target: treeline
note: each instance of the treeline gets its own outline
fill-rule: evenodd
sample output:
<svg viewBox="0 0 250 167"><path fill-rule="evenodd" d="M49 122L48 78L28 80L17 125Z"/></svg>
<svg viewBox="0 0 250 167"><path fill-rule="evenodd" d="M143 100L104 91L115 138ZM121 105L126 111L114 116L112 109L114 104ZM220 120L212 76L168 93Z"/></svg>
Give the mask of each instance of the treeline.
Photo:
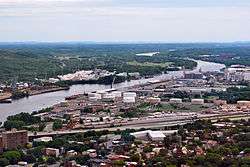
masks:
<svg viewBox="0 0 250 167"><path fill-rule="evenodd" d="M218 96L220 99L225 100L229 103L237 103L237 101L244 100L250 100L250 87L240 88L234 87L230 87L232 88L228 88L227 91L217 92L213 92L205 94L205 97L212 96Z"/></svg>
<svg viewBox="0 0 250 167"><path fill-rule="evenodd" d="M35 78L42 79L48 79L48 78L75 72L79 70L88 70L97 68L111 71L124 72L138 72L143 76L159 74L164 71L172 70L176 70L175 66L184 66L188 69L195 67L196 63L189 60L185 60L180 57L170 57L167 52L163 55L158 55L150 57L142 56L136 56L136 53L150 51L147 47L148 45L108 45L78 45L61 45L43 46L37 45L25 46L21 49L18 44L17 46L9 47L4 48L0 46L0 82L6 82L10 83L13 81L35 81ZM171 62L173 67L151 66L134 66L127 63L132 61L156 63L166 63ZM153 49L154 44L148 48Z"/></svg>
<svg viewBox="0 0 250 167"><path fill-rule="evenodd" d="M186 60L187 57L192 58L229 64L242 64L249 65L250 53L249 44L198 44L200 43L194 44L94 44L72 43L55 43L53 44L41 43L35 44L0 44L0 82L10 82L15 79L19 81L32 81L36 78L42 79L74 72L78 70L86 70L98 68L111 71L124 72L140 72L143 76L158 74L163 71L176 70L176 67L184 67L187 69L191 69L196 66L195 62L190 60ZM149 62L152 63L166 63L171 62L171 67L153 66L134 66L128 63L133 61L141 63ZM146 52L159 52L161 53L154 56L137 56L136 53L143 53ZM199 55L219 55L221 56L202 57Z"/></svg>
<svg viewBox="0 0 250 167"><path fill-rule="evenodd" d="M42 123L41 118L36 116L34 116L28 113L19 113L21 114L17 114L12 116L8 116L6 121L5 121L3 126L6 130L10 130L14 128L20 130L20 129L24 129L26 125L27 126L29 126L30 125Z"/></svg>

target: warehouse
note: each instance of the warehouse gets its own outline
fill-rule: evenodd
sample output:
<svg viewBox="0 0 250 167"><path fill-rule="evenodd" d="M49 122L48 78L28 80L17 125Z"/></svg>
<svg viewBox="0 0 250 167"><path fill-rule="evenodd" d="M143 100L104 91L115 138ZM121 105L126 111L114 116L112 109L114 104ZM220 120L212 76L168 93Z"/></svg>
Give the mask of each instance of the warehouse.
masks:
<svg viewBox="0 0 250 167"><path fill-rule="evenodd" d="M192 99L191 102L191 104L198 105L203 105L204 103L204 99Z"/></svg>

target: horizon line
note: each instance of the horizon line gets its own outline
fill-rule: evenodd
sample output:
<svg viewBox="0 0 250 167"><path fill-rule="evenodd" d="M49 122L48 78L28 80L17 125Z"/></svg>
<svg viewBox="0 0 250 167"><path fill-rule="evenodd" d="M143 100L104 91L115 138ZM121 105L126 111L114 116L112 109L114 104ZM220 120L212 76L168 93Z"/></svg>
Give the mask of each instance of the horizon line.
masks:
<svg viewBox="0 0 250 167"><path fill-rule="evenodd" d="M73 41L75 40L70 41L64 40L66 41L36 41L29 40L25 41L0 41L0 44L11 44L18 43L22 44L29 43L38 43L36 44L43 43L77 43L94 44L193 44L210 44L220 44L240 43L250 43L250 40L234 41L93 41L78 41L80 40Z"/></svg>

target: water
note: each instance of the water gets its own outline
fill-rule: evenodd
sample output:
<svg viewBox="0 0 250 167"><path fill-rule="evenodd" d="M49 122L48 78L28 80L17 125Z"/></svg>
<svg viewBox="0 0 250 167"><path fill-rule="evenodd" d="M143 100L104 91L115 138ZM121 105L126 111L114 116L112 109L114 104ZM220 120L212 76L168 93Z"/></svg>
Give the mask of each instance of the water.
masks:
<svg viewBox="0 0 250 167"><path fill-rule="evenodd" d="M110 85L89 84L86 84L82 85L75 85L71 86L69 90L64 91L60 91L43 94L27 97L29 98L18 99L20 100L14 100L12 103L8 104L0 104L0 121L4 122L8 116L16 114L22 112L26 112L31 113L31 112L39 110L43 108L49 107L65 100L65 97L70 96L76 94L81 94L94 91L108 89L110 88ZM183 71L173 71L175 72L171 72L168 74L163 74L153 77L154 78L136 80L128 81L114 85L114 88L119 88L136 85L146 83L153 80L170 79L173 77L180 77L183 75ZM200 70L201 68L203 72L209 71L220 71L220 69L225 68L225 65L221 64L201 61L197 61L198 65L197 66L192 72L196 72Z"/></svg>
<svg viewBox="0 0 250 167"><path fill-rule="evenodd" d="M143 53L135 54L138 56L153 56L160 53L161 52L150 52L148 53Z"/></svg>

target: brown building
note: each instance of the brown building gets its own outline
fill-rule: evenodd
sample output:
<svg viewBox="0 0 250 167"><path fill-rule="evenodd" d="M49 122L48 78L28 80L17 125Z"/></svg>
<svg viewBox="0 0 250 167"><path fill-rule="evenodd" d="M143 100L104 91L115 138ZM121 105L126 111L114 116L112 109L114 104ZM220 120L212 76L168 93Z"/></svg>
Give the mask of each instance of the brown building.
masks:
<svg viewBox="0 0 250 167"><path fill-rule="evenodd" d="M17 130L13 130L11 131L7 131L2 133L2 148L5 149L16 149L18 147L25 147L28 142L28 132L25 130L15 131Z"/></svg>
<svg viewBox="0 0 250 167"><path fill-rule="evenodd" d="M64 167L80 167L82 166L78 164L74 161L67 161L64 163Z"/></svg>
<svg viewBox="0 0 250 167"><path fill-rule="evenodd" d="M58 157L60 153L59 154L59 149L51 148L45 148L44 153L45 151L45 155L51 156Z"/></svg>
<svg viewBox="0 0 250 167"><path fill-rule="evenodd" d="M3 153L3 149L2 136L0 136L0 153Z"/></svg>

